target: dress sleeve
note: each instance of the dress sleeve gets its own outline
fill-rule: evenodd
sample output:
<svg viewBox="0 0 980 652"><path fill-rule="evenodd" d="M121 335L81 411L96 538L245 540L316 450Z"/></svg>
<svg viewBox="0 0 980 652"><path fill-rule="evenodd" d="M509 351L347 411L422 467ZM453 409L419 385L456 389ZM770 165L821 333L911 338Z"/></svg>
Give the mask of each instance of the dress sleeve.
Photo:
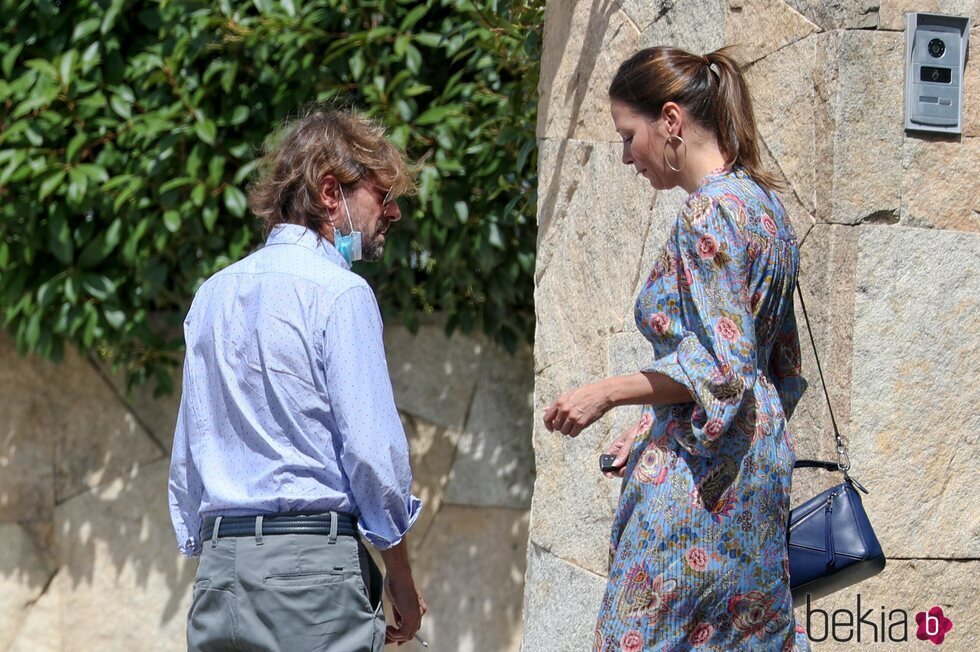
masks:
<svg viewBox="0 0 980 652"><path fill-rule="evenodd" d="M678 220L674 234L677 257L677 292L680 322L676 326L680 339L675 351L658 359L645 371L660 373L685 386L690 391L694 402L689 427L670 429L681 445L693 455L708 456L716 452L740 408L746 388L754 386L756 378L756 336L747 287L748 256L741 230L734 217L710 198L701 196L687 203ZM654 326L671 322L669 315L660 313L652 316Z"/></svg>
<svg viewBox="0 0 980 652"><path fill-rule="evenodd" d="M384 550L398 544L417 519L421 509L421 501L411 494L412 475L409 464L409 447L394 401L383 346L381 317L373 293L366 285L351 288L339 296L333 305L327 322L325 348L328 352L326 374L327 388L331 409L340 433L340 462L358 512L358 525L363 536L377 549Z"/></svg>
<svg viewBox="0 0 980 652"><path fill-rule="evenodd" d="M787 419L791 417L800 399L807 388L807 384L801 375L801 356L798 329L793 306L791 305L780 324L769 360L769 376L777 390L780 399Z"/></svg>

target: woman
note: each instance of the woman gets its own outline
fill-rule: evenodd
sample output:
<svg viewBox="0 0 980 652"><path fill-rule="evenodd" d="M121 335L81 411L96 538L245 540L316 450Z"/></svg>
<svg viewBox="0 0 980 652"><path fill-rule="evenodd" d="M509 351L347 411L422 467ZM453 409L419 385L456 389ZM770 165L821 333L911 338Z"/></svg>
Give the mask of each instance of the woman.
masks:
<svg viewBox="0 0 980 652"><path fill-rule="evenodd" d="M658 190L680 186L689 192L664 250L636 301L635 315L638 328L653 345L654 363L639 373L607 379L572 390L545 409L545 426L573 437L615 405L643 404L639 425L619 437L610 448L625 479L611 538L611 568L595 631L595 651L610 650L810 650L806 635L794 621L788 571L786 531L794 454L786 422L805 386L799 375L799 347L791 300L799 265L798 241L775 193L776 180L762 169L750 97L739 67L724 50L701 57L670 47L643 49L621 65L609 89L612 117L623 142L623 163L632 166Z"/></svg>

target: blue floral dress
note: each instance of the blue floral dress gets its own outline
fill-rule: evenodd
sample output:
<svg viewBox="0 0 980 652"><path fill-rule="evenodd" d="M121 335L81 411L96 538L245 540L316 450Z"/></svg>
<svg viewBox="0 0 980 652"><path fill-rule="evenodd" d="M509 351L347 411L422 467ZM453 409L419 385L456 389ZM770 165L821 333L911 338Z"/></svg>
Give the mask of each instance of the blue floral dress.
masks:
<svg viewBox="0 0 980 652"><path fill-rule="evenodd" d="M646 371L662 373L688 388L692 403L643 407L613 527L609 579L599 613L594 642L595 651L753 650L801 651L810 649L804 630L795 623L790 592L786 541L791 475L795 458L786 421L804 390L792 297L800 260L797 240L780 202L742 170L714 172L687 198L664 250L636 302L636 323L654 348L654 363Z"/></svg>

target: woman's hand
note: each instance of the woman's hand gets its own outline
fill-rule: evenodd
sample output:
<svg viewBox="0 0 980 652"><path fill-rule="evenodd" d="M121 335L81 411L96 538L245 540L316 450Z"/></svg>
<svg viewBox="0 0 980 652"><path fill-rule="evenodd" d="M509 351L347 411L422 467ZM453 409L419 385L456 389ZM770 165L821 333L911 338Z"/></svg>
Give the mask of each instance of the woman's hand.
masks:
<svg viewBox="0 0 980 652"><path fill-rule="evenodd" d="M613 466L617 467L615 471L603 473L607 478L620 477L624 477L626 464L638 434L638 429L635 427L631 427L614 440L610 446L606 449L605 454L616 455Z"/></svg>
<svg viewBox="0 0 980 652"><path fill-rule="evenodd" d="M553 403L544 409L544 425L551 432L557 431L575 438L580 432L600 418L613 406L603 381L574 389L564 394Z"/></svg>

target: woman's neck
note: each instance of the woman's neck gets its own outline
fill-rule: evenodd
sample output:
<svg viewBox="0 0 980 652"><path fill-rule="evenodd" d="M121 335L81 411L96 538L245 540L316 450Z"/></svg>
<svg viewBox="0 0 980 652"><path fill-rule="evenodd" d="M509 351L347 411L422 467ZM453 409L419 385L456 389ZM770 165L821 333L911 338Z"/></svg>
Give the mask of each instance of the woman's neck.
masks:
<svg viewBox="0 0 980 652"><path fill-rule="evenodd" d="M726 160L716 142L714 140L699 147L691 147L687 163L682 172L678 173L679 183L689 194L700 188L703 179L711 173L726 167Z"/></svg>

